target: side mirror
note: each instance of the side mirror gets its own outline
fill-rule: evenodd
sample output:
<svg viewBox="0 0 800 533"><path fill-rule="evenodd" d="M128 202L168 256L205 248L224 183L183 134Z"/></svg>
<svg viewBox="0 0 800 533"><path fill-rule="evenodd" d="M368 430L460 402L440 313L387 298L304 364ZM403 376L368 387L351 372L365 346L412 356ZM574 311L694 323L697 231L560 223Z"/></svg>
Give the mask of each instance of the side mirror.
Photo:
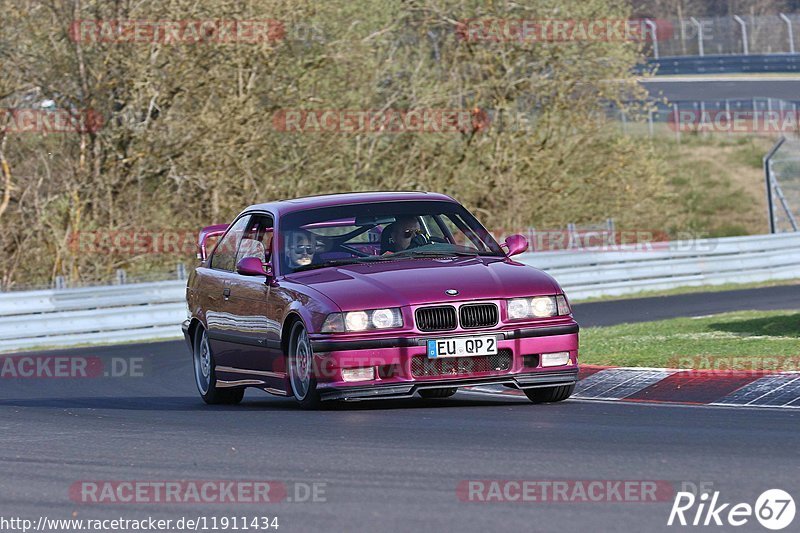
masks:
<svg viewBox="0 0 800 533"><path fill-rule="evenodd" d="M248 276L270 276L270 269L264 267L261 260L256 257L245 257L239 261L236 267L237 274Z"/></svg>
<svg viewBox="0 0 800 533"><path fill-rule="evenodd" d="M524 236L519 234L515 234L508 237L505 241L504 245L507 249L507 256L512 256L520 254L528 250L528 241Z"/></svg>

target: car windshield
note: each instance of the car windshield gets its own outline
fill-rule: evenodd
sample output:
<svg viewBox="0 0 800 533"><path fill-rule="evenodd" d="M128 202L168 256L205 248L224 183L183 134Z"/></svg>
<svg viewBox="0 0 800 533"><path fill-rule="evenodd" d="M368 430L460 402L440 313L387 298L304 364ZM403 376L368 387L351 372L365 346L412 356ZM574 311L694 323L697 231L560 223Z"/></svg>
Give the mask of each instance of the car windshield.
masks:
<svg viewBox="0 0 800 533"><path fill-rule="evenodd" d="M438 201L405 201L347 205L306 210L289 214L282 218L280 228L281 271L285 273L363 262L398 261L422 257L496 256L504 257L503 251L485 228L465 209L457 203Z"/></svg>

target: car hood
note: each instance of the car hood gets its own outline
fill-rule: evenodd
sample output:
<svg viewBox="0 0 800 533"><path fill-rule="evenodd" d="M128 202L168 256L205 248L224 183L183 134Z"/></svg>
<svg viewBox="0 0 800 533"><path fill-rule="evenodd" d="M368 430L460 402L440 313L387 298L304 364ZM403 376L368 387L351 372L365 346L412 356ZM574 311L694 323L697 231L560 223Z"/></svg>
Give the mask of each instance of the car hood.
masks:
<svg viewBox="0 0 800 533"><path fill-rule="evenodd" d="M365 263L323 268L289 275L287 279L313 288L328 297L344 311L384 307L395 307L443 302L557 294L562 292L556 281L548 275L532 267L506 259L485 257L460 257L456 258L413 259L376 263ZM458 295L450 296L444 292L450 289L458 290Z"/></svg>

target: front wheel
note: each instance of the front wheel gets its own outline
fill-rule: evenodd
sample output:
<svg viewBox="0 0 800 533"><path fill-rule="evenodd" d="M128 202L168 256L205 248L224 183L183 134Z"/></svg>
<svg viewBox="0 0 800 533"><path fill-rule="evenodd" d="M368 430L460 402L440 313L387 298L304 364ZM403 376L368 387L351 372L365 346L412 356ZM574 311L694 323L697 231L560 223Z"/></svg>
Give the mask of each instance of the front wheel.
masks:
<svg viewBox="0 0 800 533"><path fill-rule="evenodd" d="M193 358L195 379L198 390L205 403L210 404L237 404L242 401L244 394L244 388L218 388L215 370L215 364L208 340L208 335L204 328L199 328L196 334L193 349Z"/></svg>
<svg viewBox="0 0 800 533"><path fill-rule="evenodd" d="M540 403L551 403L563 401L570 397L574 390L575 386L574 384L570 385L566 385L553 387L534 388L532 389L525 389L524 392L530 401L537 404Z"/></svg>
<svg viewBox="0 0 800 533"><path fill-rule="evenodd" d="M313 370L314 366L311 345L305 328L302 322L298 321L292 327L289 344L288 363L290 382L294 398L305 409L315 409L320 407L321 400Z"/></svg>

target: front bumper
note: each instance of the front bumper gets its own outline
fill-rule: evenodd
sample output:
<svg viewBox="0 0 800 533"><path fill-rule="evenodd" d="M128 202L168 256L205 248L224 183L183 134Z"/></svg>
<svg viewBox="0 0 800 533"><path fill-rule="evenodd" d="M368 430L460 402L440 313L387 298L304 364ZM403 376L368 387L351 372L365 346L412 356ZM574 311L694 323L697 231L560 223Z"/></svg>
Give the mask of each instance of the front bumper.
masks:
<svg viewBox="0 0 800 533"><path fill-rule="evenodd" d="M374 399L408 398L420 390L466 387L481 385L502 385L519 389L528 389L576 384L578 377L578 371L577 367L571 370L512 375L500 377L468 378L398 384L363 386L351 386L343 389L325 388L321 390L321 396L323 400L343 400L354 401Z"/></svg>
<svg viewBox="0 0 800 533"><path fill-rule="evenodd" d="M370 399L403 398L413 396L418 390L486 385L501 385L521 389L570 385L577 382L578 366L578 325L574 322L562 323L540 327L506 330L482 331L435 334L419 334L409 337L385 338L369 338L345 340L318 337L311 339L315 360L318 388L323 399L365 400ZM480 366L475 357L427 359L426 348L428 339L449 338L461 335L494 335L497 340L498 351L503 353L507 362L500 366ZM377 370L375 380L348 382L342 378L342 369L373 367ZM569 351L569 364L553 367L541 367L540 354ZM430 362L443 362L438 372L430 372ZM465 366L456 363L457 358L465 361Z"/></svg>

